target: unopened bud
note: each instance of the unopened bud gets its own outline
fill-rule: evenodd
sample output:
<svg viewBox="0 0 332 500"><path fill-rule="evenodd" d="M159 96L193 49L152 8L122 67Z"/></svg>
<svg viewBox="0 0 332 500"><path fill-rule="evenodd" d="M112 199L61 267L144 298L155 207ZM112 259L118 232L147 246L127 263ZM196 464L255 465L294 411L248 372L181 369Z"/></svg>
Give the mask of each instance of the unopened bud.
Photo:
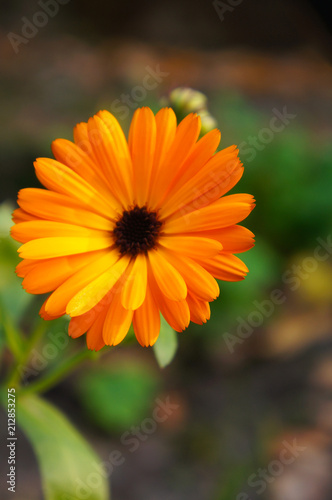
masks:
<svg viewBox="0 0 332 500"><path fill-rule="evenodd" d="M174 105L174 110L179 110L182 114L186 115L192 112L197 112L204 109L207 104L207 97L202 93L198 91L188 88L180 87L175 89L171 92L169 98L170 104L173 108Z"/></svg>
<svg viewBox="0 0 332 500"><path fill-rule="evenodd" d="M197 113L201 118L202 127L201 130L201 135L205 134L211 130L217 127L217 123L214 117L209 112L207 108L207 96L201 92L190 88L180 87L175 89L170 93L168 98L164 98L162 102L162 106L170 106L174 111L177 117L178 121L180 121L186 117L190 113Z"/></svg>
<svg viewBox="0 0 332 500"><path fill-rule="evenodd" d="M203 110L198 113L201 119L201 135L204 135L210 131L216 128L217 128L217 122L215 118L210 114L208 110Z"/></svg>

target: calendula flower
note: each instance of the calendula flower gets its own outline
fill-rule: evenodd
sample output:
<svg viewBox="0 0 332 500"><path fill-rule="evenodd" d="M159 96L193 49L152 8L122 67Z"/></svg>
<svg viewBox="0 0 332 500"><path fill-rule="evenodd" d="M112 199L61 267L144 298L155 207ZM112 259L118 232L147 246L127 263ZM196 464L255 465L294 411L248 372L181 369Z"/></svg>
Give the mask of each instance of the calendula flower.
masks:
<svg viewBox="0 0 332 500"><path fill-rule="evenodd" d="M241 178L243 170L235 145L215 153L220 140L220 132L214 129L199 140L201 118L191 113L178 126L173 109L163 108L155 116L148 107L136 110L133 117L127 141L119 124L113 115L106 111L99 112L86 123L79 123L74 130L74 142L57 138L51 148L56 159L38 158L35 163L36 176L47 189L29 188L20 190L18 197L19 208L14 210L12 236L23 244L18 251L23 260L17 267L17 274L24 278L23 287L30 293L51 293L42 306L40 315L48 320L67 314L71 316L69 335L75 338L85 333L88 347L97 351L105 345L115 345L123 341L132 323L138 341L144 346L153 345L160 331L160 312L175 331L183 331L191 321L201 324L210 318L209 303L220 294L217 280L236 281L243 279L248 270L242 261L233 254L245 251L253 246L253 233L236 223L246 218L253 208L253 196L246 194L224 196Z"/></svg>

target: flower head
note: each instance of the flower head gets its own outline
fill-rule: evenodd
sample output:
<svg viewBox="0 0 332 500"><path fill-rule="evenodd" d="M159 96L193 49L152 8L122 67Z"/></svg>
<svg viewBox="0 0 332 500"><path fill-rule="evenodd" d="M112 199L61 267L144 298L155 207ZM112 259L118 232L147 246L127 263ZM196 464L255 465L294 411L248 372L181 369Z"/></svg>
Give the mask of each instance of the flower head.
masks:
<svg viewBox="0 0 332 500"><path fill-rule="evenodd" d="M253 196L246 194L225 195L241 178L243 170L235 145L215 153L220 139L219 131L214 129L199 140L201 118L191 113L178 126L173 109L163 108L155 116L148 107L137 109L133 117L127 142L116 118L107 111L101 111L87 122L78 124L74 130L74 142L57 138L51 148L56 159L38 158L35 163L36 176L47 189L26 188L20 191L18 197L19 208L14 210L12 236L24 244L18 249L23 260L17 267L17 274L24 278L23 287L30 293L51 293L39 312L44 319L53 319L68 313L71 317L68 334L75 338L87 333L87 347L97 350L105 345L115 345L123 341L132 323L138 341L144 346L152 345L157 339L160 328L160 312L175 331L183 331L191 321L201 324L210 318L209 303L220 294L217 280L236 281L243 279L248 270L242 261L233 254L245 251L253 246L253 233L237 224L248 216L254 205Z"/></svg>

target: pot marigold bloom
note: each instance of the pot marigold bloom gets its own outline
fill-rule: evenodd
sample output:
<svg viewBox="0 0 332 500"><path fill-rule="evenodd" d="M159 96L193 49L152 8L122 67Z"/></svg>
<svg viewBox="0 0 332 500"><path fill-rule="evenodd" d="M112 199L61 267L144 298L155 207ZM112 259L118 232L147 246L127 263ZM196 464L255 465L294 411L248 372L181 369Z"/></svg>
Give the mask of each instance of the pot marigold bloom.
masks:
<svg viewBox="0 0 332 500"><path fill-rule="evenodd" d="M36 176L46 189L31 188L23 189L18 194L19 209L14 210L12 236L23 244L18 251L23 260L17 267L17 275L24 278L23 287L30 293L51 293L42 306L40 315L47 320L70 314L69 334L73 339L86 333L88 349L99 350L105 345L116 345L122 341L132 324L139 343L144 346L153 345L160 332L160 312L172 328L178 331L184 330L191 321L202 325L210 316L209 303L220 294L217 280L236 281L243 279L248 270L244 263L233 254L249 250L253 245L253 233L237 224L247 217L254 206L252 195L236 194L224 196L241 178L243 170L235 145L215 153L221 134L216 128L198 140L200 132L200 117L190 113L178 126L173 109L163 108L155 116L148 107L137 109L131 122L128 143L115 116L106 111L100 111L86 123L79 123L74 130L74 142L57 138L51 148L56 159L38 158L35 163Z"/></svg>

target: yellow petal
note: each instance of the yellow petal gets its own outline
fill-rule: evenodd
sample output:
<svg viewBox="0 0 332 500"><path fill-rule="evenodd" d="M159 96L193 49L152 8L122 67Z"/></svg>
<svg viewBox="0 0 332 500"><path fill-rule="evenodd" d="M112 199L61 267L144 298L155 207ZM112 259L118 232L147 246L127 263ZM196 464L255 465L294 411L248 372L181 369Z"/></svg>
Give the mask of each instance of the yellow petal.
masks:
<svg viewBox="0 0 332 500"><path fill-rule="evenodd" d="M110 247L115 243L112 237L93 238L81 237L51 237L49 238L43 238L32 240L22 245L18 250L20 257L30 259L45 259L76 254L85 253L97 250L105 249Z"/></svg>
<svg viewBox="0 0 332 500"><path fill-rule="evenodd" d="M143 254L138 254L135 259L131 264L130 271L126 277L126 280L123 286L121 296L121 300L122 306L126 309L134 310L141 306L145 298L146 293L147 281L147 257Z"/></svg>
<svg viewBox="0 0 332 500"><path fill-rule="evenodd" d="M45 304L45 310L50 315L65 315L67 303L81 290L99 276L114 265L119 258L119 253L115 250L110 251L106 250L100 258L91 262L69 278L50 295Z"/></svg>
<svg viewBox="0 0 332 500"><path fill-rule="evenodd" d="M110 268L92 281L77 293L69 302L65 312L71 316L77 316L85 313L97 304L110 290L121 277L129 264L129 259L127 256L123 256Z"/></svg>

